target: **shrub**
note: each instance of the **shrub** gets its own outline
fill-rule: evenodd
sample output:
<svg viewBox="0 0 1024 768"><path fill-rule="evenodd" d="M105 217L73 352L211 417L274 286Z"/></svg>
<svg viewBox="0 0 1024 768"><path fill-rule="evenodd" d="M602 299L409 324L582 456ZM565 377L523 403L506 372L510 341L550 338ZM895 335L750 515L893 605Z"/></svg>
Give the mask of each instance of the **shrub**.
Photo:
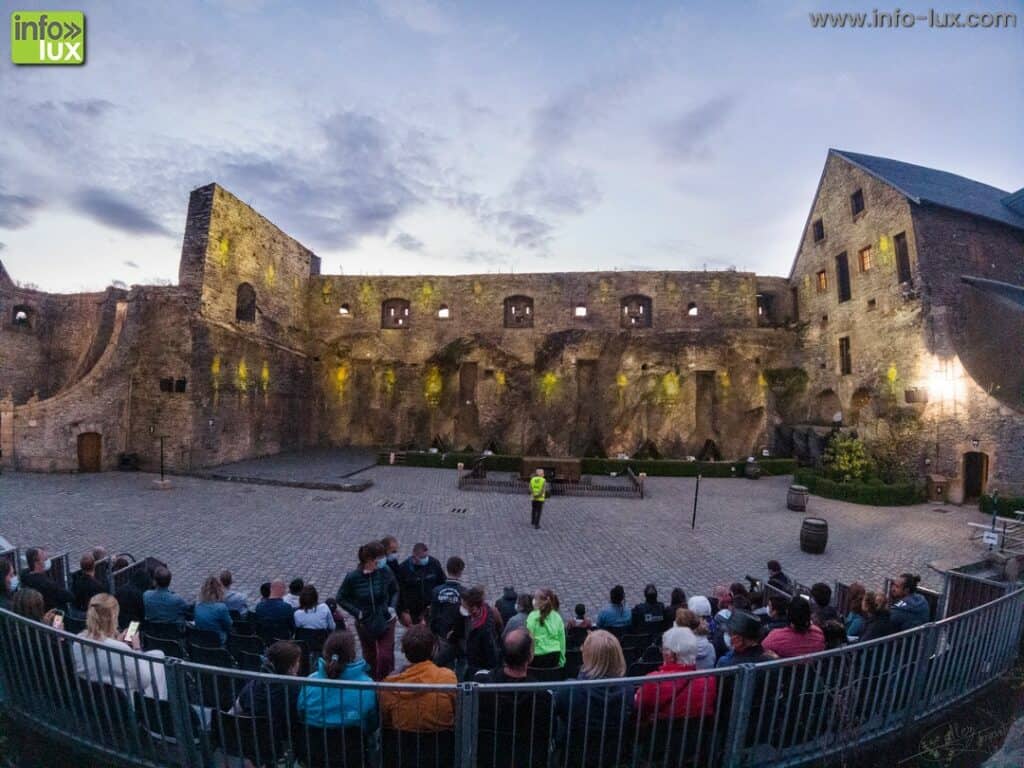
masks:
<svg viewBox="0 0 1024 768"><path fill-rule="evenodd" d="M919 503L925 500L924 488L914 483L885 484L876 480L865 482L839 482L809 469L801 468L794 473L794 482L807 487L810 493L828 498L875 506L899 506Z"/></svg>
<svg viewBox="0 0 1024 768"><path fill-rule="evenodd" d="M996 515L1012 519L1016 519L1014 512L1020 510L1024 510L1024 497L999 497L995 504ZM979 507L981 511L986 514L991 515L993 511L993 496L985 494L979 499Z"/></svg>
<svg viewBox="0 0 1024 768"><path fill-rule="evenodd" d="M856 481L861 481L866 478L871 468L871 462L864 445L859 439L842 435L837 432L829 441L823 454L823 463L825 472L831 479L843 482Z"/></svg>

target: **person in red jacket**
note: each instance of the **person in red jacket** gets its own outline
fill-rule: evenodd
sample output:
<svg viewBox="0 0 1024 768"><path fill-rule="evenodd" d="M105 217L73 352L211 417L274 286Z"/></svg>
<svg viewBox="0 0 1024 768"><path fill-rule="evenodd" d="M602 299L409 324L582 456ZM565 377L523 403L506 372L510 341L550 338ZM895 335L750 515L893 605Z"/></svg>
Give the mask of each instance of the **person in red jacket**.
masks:
<svg viewBox="0 0 1024 768"><path fill-rule="evenodd" d="M636 706L639 719L648 722L676 718L701 718L715 715L717 680L711 676L680 678L676 677L644 683L638 690L636 696ZM664 633L662 640L663 665L656 671L646 676L655 678L695 671L698 642L696 635L687 627L673 627Z"/></svg>

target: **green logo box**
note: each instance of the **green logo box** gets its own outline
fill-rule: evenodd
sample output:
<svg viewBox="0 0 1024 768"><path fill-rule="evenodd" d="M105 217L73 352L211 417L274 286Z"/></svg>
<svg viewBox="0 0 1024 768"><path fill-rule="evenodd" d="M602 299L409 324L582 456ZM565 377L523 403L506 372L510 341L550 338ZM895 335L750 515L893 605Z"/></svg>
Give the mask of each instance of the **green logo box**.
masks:
<svg viewBox="0 0 1024 768"><path fill-rule="evenodd" d="M21 11L11 12L11 61L16 64L45 65L82 65L85 61L85 19L82 11Z"/></svg>

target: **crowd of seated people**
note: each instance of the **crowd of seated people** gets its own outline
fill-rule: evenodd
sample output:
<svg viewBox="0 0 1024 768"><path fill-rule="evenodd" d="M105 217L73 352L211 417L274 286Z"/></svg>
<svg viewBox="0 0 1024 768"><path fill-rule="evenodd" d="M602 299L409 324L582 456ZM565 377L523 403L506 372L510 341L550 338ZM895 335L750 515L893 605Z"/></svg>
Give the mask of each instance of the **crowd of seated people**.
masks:
<svg viewBox="0 0 1024 768"><path fill-rule="evenodd" d="M400 560L397 538L363 544L334 598L322 601L316 586L302 579L277 578L260 585L261 600L250 606L227 570L205 578L195 604L173 591L170 569L139 570L111 596L95 574L95 552L83 555L69 592L48 576L45 549L27 550L27 568L19 578L5 561L0 561L0 607L51 626L62 611L86 601L82 637L112 650L145 651L158 661L165 653L147 646L150 629L167 626L211 640L228 652L223 657L230 665L241 640L253 640L260 670L284 676L308 675L309 680L376 681L406 685L450 686L463 679L482 683L547 682L570 678L591 681L643 676L643 681L617 687L586 686L558 688L552 701L557 731L549 735L566 743L597 728L610 738L627 722L646 723L714 717L719 694L716 676L678 674L807 655L850 642L873 640L929 621L929 607L913 574L893 579L889 596L854 583L847 589L848 609L842 616L832 604L832 590L822 582L801 593L776 561L769 562L767 581L716 586L709 595L690 595L676 587L667 606L659 600L655 584L645 586L642 602L627 607L624 587L616 585L593 623L580 603L567 622L560 613L560 597L549 587L521 594L509 586L492 606L483 587L464 583L465 561L453 555L442 568L423 543L417 543L406 560ZM350 688L249 682L238 694L232 710L239 714L301 722L313 727L443 733L454 728L454 695L451 691ZM157 699L167 696L162 664L118 665L89 645L75 645L73 663L77 675ZM396 624L403 626L399 643L407 665L395 671ZM135 637L125 637L125 616L144 627ZM354 632L346 628L346 613L354 623Z"/></svg>

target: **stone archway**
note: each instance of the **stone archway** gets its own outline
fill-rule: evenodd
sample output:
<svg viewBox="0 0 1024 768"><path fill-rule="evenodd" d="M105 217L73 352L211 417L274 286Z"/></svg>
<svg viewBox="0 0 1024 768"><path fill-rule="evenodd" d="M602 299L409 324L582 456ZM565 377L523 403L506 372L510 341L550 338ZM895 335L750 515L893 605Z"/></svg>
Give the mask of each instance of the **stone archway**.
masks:
<svg viewBox="0 0 1024 768"><path fill-rule="evenodd" d="M862 426L875 418L875 397L873 392L867 387L860 387L852 394L848 418L847 420L850 425Z"/></svg>
<svg viewBox="0 0 1024 768"><path fill-rule="evenodd" d="M820 424L831 425L842 419L842 405L838 395L833 389L829 388L819 393L815 399L815 410L813 416L815 421Z"/></svg>

